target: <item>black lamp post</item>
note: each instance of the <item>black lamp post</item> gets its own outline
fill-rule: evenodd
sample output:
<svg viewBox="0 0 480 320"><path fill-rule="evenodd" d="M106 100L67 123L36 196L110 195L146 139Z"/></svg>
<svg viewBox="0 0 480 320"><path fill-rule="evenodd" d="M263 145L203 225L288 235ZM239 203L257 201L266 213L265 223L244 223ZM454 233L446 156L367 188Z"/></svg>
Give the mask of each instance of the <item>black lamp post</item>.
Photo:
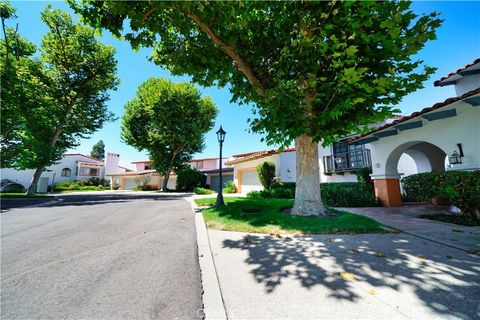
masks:
<svg viewBox="0 0 480 320"><path fill-rule="evenodd" d="M215 206L223 206L225 205L222 192L223 187L222 166L222 151L223 143L225 139L225 135L226 133L221 126L219 130L216 132L217 136L217 139L219 143L220 149L219 171L219 190L217 196L216 202Z"/></svg>

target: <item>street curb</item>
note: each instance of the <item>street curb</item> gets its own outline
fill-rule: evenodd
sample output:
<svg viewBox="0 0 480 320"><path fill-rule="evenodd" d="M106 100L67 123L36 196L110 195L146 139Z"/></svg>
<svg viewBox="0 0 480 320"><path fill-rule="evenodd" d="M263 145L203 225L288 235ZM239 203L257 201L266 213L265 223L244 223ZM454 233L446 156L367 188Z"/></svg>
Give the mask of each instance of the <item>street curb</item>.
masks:
<svg viewBox="0 0 480 320"><path fill-rule="evenodd" d="M192 209L194 215L197 239L199 266L200 264L201 278L203 293L202 299L203 301L203 307L204 319L209 320L217 319L226 320L227 318L226 312L222 295L216 270L211 249L207 230L203 216L191 196L183 198L188 201Z"/></svg>
<svg viewBox="0 0 480 320"><path fill-rule="evenodd" d="M10 212L15 210L31 208L40 207L51 205L62 201L61 199L57 199L55 196L55 198L49 201L43 202L36 204L29 205L25 206L11 208L9 209L5 209L1 210L1 213L5 213Z"/></svg>

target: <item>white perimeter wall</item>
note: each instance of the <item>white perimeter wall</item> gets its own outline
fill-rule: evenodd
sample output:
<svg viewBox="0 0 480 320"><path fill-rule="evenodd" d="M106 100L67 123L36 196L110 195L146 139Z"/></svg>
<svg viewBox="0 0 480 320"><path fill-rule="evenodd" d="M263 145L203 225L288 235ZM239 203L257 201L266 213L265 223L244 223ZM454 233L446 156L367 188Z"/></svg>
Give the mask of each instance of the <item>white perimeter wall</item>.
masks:
<svg viewBox="0 0 480 320"><path fill-rule="evenodd" d="M49 184L66 181L86 180L92 177L90 176L76 176L77 161L94 163L98 163L89 158L79 155L67 155L62 158L58 164L47 167L47 170L53 170L53 172L45 172L40 177L49 177ZM26 188L29 186L35 170L17 170L8 168L0 169L0 179L8 179L20 183ZM69 168L71 171L71 177L61 177L62 168ZM100 171L97 178L104 178L104 167L98 167ZM53 173L55 171L55 177Z"/></svg>

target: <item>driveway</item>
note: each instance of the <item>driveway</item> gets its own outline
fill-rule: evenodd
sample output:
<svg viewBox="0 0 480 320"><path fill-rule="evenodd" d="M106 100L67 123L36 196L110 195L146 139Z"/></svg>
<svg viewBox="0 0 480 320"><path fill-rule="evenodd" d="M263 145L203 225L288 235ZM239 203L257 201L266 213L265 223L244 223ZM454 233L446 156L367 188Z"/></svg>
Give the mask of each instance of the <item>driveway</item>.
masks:
<svg viewBox="0 0 480 320"><path fill-rule="evenodd" d="M197 317L197 311L202 307L200 278L193 215L188 203L180 197L148 194L91 194L62 196L62 201L43 207L13 209L1 214L1 319L49 318L154 319L192 319Z"/></svg>
<svg viewBox="0 0 480 320"><path fill-rule="evenodd" d="M210 242L228 319L450 319L480 319L480 257L466 252L412 236L404 233L393 234L339 235L304 235L275 237L251 234L248 242L244 241L245 233L208 230Z"/></svg>
<svg viewBox="0 0 480 320"><path fill-rule="evenodd" d="M449 246L465 250L479 252L480 250L480 226L466 226L456 225L439 221L425 219L418 217L422 215L441 214L447 213L446 208L426 205L406 205L402 207L393 207L387 208L383 207L365 208L339 208L339 209L357 214L369 216L383 224L400 230L406 233L414 235L421 238L427 239Z"/></svg>

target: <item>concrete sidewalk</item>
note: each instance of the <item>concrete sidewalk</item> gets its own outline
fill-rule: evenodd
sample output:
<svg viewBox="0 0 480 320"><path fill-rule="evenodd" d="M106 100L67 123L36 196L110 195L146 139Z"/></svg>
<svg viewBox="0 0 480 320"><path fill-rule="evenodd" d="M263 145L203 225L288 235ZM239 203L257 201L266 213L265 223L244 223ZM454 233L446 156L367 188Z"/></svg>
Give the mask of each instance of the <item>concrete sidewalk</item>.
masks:
<svg viewBox="0 0 480 320"><path fill-rule="evenodd" d="M445 208L426 205L409 205L409 206L385 208L386 207L362 208L337 208L342 210L371 217L372 218L383 224L400 230L410 234L435 241L446 245L465 250L476 248L480 249L480 226L470 227L458 225L437 221L419 218L420 215L446 213Z"/></svg>
<svg viewBox="0 0 480 320"><path fill-rule="evenodd" d="M250 235L253 243L244 242L245 233L209 230L210 243L227 313L229 319L422 319L479 319L480 307L478 299L480 295L480 257L406 234L332 235L310 235L276 238L265 235Z"/></svg>

